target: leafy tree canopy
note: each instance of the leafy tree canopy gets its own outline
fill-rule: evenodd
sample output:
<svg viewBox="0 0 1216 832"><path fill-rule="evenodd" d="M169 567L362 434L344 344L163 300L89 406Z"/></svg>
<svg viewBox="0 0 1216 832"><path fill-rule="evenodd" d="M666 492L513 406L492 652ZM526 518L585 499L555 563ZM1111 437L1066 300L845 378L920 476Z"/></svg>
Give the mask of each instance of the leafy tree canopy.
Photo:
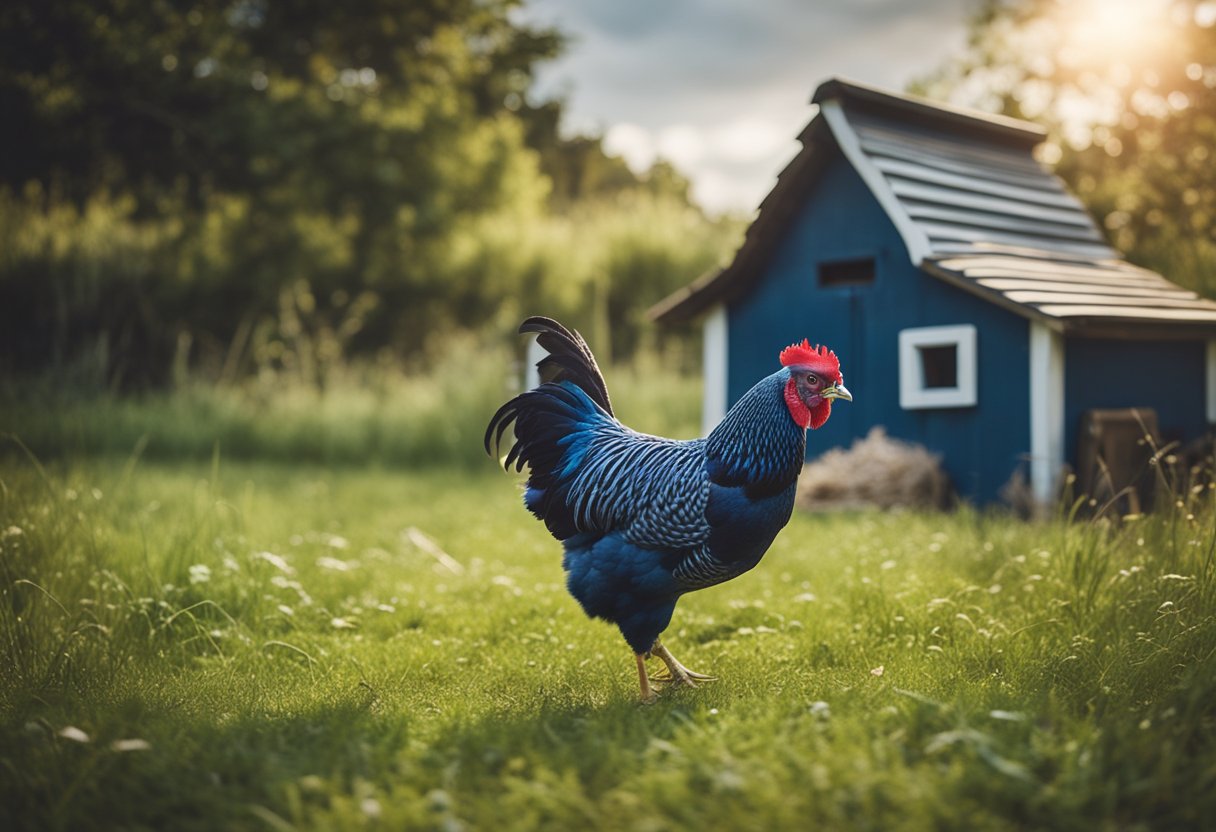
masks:
<svg viewBox="0 0 1216 832"><path fill-rule="evenodd" d="M598 137L563 138L558 131L563 103L531 98L534 67L563 48L560 33L519 23L516 0L375 0L349 4L303 0L9 0L0 11L0 292L0 363L24 371L89 357L106 375L162 382L175 359L239 377L241 368L313 353L312 365L354 353L409 357L444 332L496 323L524 298L541 308L578 310L571 274L549 275L568 236L551 215L593 198L609 213L634 210L616 202L626 191L675 204L665 217L688 205L688 182L663 164L641 179L604 153ZM698 251L676 272L638 295L613 294L614 324L636 328L646 298L687 281L716 254ZM577 262L583 282L601 286L610 268Z"/></svg>
<svg viewBox="0 0 1216 832"><path fill-rule="evenodd" d="M920 93L1036 121L1048 127L1052 138L1040 148L1042 160L1055 166L1102 224L1113 244L1132 260L1209 295L1216 295L1216 125L1216 4L1208 0L988 0L973 22L967 55L914 86Z"/></svg>

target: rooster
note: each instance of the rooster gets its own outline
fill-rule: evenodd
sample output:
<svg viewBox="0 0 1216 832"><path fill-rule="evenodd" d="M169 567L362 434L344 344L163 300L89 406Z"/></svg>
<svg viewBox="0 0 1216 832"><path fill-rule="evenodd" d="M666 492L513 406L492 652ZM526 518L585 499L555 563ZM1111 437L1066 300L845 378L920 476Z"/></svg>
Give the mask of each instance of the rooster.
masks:
<svg viewBox="0 0 1216 832"><path fill-rule="evenodd" d="M603 377L584 338L550 318L530 317L520 326L520 333L534 333L547 354L537 365L543 383L505 403L491 419L484 438L487 454L513 423L515 440L502 463L506 469L529 467L524 504L563 545L567 588L589 616L615 623L634 654L643 702L656 699L652 682L692 686L716 678L687 669L660 641L681 595L728 581L755 567L792 514L797 478L804 460L807 428L817 429L827 421L834 399L851 400L834 353L804 341L780 351L781 369L752 386L707 438L681 441L637 433L616 420ZM666 665L666 675L648 676L645 660L655 655Z"/></svg>

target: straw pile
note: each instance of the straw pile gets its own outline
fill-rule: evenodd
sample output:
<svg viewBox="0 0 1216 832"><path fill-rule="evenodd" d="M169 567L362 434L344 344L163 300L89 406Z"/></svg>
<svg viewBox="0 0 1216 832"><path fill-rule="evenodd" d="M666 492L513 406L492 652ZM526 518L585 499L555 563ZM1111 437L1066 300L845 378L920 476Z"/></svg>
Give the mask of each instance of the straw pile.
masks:
<svg viewBox="0 0 1216 832"><path fill-rule="evenodd" d="M952 494L949 481L940 464L940 457L919 445L890 438L881 427L874 427L864 439L856 440L849 449L832 449L805 466L798 483L797 505L804 510L816 511L873 507L888 509L897 507L929 509L945 508Z"/></svg>

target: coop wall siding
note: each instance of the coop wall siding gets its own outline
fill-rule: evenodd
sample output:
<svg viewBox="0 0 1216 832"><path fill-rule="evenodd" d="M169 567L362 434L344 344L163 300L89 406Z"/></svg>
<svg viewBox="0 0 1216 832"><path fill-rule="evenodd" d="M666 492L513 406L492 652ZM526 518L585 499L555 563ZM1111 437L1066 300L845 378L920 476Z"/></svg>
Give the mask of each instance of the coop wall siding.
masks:
<svg viewBox="0 0 1216 832"><path fill-rule="evenodd" d="M830 346L839 356L854 402L836 404L828 424L808 436L808 454L814 457L831 447L846 446L880 424L893 436L920 443L943 456L944 466L960 493L979 502L993 501L1016 468L1027 460L1030 448L1027 395L1029 381L1028 326L1026 320L954 288L912 266L896 229L853 169L838 153L774 250L761 280L750 293L732 304L728 311L728 402L732 404L754 383L778 368L776 357L781 347L805 337ZM899 406L898 332L908 327L974 324L978 330L978 404L973 407L926 411L904 411ZM818 262L875 256L876 274L872 284L821 288L816 277Z"/></svg>
<svg viewBox="0 0 1216 832"><path fill-rule="evenodd" d="M1088 409L1144 407L1157 411L1159 429L1164 441L1184 441L1205 435L1207 429L1206 406L1207 342L1201 340L1155 341L1067 338L1065 345L1065 460L1075 465L1081 414Z"/></svg>

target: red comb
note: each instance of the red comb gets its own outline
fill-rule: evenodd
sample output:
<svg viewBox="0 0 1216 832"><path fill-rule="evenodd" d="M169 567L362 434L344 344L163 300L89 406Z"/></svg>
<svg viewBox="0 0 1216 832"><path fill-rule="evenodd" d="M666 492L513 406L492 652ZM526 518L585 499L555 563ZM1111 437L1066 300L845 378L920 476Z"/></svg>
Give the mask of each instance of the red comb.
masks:
<svg viewBox="0 0 1216 832"><path fill-rule="evenodd" d="M801 344L795 343L782 350L779 357L782 366L810 366L823 375L832 375L839 376L839 361L835 353L824 346L811 346L805 338Z"/></svg>

